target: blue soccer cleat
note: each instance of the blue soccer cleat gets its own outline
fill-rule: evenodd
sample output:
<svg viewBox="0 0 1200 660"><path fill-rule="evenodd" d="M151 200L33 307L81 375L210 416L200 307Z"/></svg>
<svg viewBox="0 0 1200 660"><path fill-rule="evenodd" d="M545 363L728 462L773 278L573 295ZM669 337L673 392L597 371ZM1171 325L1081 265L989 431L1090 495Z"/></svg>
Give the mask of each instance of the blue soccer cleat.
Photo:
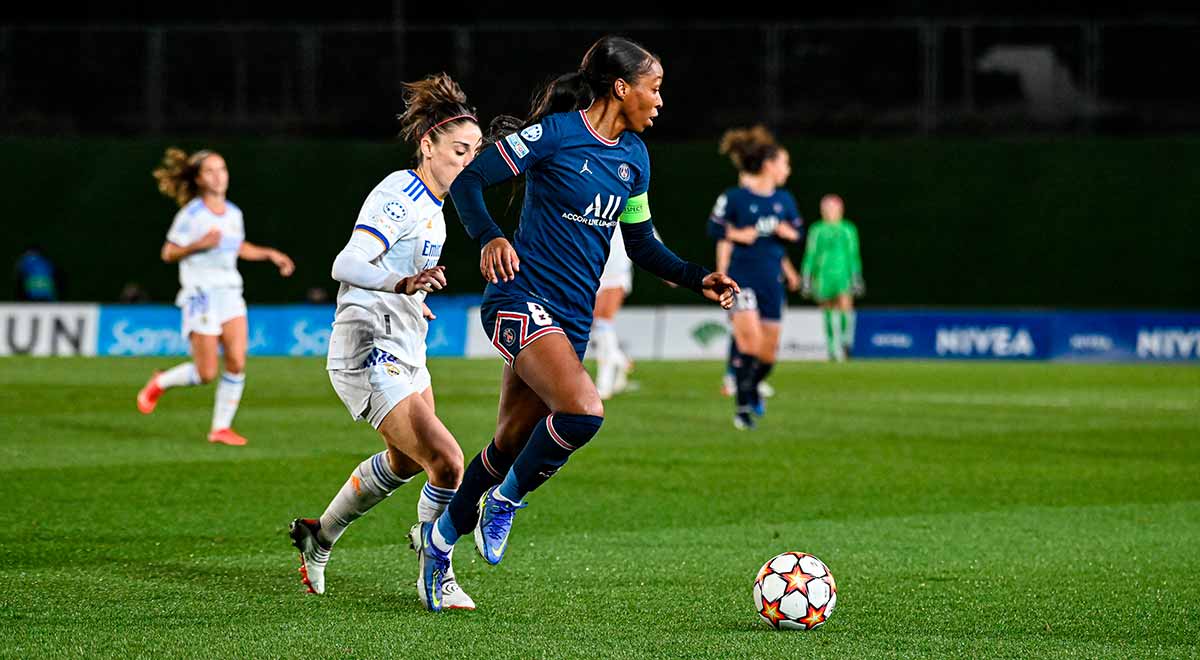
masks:
<svg viewBox="0 0 1200 660"><path fill-rule="evenodd" d="M514 504L496 497L497 487L492 487L481 497L479 507L480 511L479 522L474 532L476 547L479 553L489 564L496 565L502 560L506 549L514 515L516 510L527 507L526 503Z"/></svg>
<svg viewBox="0 0 1200 660"><path fill-rule="evenodd" d="M766 400L761 398L753 404L752 409L755 416L760 417L764 416L766 411Z"/></svg>
<svg viewBox="0 0 1200 660"><path fill-rule="evenodd" d="M451 564L450 553L438 550L433 544L430 537L435 523L423 522L415 524L410 532L418 557L418 569L417 590L422 605L427 609L434 612L441 611L443 604L443 584Z"/></svg>

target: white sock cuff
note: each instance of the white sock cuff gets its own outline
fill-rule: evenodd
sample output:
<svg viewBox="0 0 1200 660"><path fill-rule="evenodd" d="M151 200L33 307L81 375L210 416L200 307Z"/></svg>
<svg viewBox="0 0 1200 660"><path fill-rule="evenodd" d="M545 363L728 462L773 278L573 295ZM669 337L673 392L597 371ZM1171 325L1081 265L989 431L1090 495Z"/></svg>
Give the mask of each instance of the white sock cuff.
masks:
<svg viewBox="0 0 1200 660"><path fill-rule="evenodd" d="M444 488L434 486L427 482L422 489L422 496L438 504L443 505L448 504L456 492L456 489Z"/></svg>
<svg viewBox="0 0 1200 660"><path fill-rule="evenodd" d="M233 373L226 371L221 374L221 382L233 385L240 385L245 383L245 372L237 373Z"/></svg>

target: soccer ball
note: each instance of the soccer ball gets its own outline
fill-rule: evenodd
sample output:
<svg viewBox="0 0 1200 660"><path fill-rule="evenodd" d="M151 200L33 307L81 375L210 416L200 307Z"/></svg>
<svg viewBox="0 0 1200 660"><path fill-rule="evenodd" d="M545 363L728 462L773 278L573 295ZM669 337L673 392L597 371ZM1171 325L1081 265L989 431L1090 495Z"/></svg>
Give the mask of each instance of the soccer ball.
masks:
<svg viewBox="0 0 1200 660"><path fill-rule="evenodd" d="M809 630L823 625L834 609L837 598L837 590L835 581L827 566L815 556L800 552L785 552L774 557L762 566L754 582L753 593L755 608L761 619L773 628Z"/></svg>

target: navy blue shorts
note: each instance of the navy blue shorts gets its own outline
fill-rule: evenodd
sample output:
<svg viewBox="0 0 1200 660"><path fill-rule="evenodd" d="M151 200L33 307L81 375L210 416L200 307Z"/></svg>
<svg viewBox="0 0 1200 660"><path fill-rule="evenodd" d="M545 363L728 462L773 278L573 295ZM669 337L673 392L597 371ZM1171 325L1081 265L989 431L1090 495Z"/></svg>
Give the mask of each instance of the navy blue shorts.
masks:
<svg viewBox="0 0 1200 660"><path fill-rule="evenodd" d="M480 320L493 345L508 364L512 365L520 351L536 340L551 334L563 334L571 344L581 361L588 345L591 320L590 316L585 320L578 318L561 316L551 303L529 293L505 290L490 283L485 290L480 309Z"/></svg>
<svg viewBox="0 0 1200 660"><path fill-rule="evenodd" d="M728 274L737 282L741 291L735 298L733 312L757 310L762 321L777 322L781 321L786 294L784 285L780 280L778 275L772 276L760 274L736 274L732 271Z"/></svg>

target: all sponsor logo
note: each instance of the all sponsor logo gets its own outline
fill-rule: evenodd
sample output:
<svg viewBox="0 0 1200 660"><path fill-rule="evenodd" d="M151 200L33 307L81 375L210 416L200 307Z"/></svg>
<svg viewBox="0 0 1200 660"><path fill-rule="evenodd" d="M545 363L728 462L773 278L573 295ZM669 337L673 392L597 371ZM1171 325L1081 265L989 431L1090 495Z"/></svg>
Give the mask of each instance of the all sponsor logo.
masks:
<svg viewBox="0 0 1200 660"><path fill-rule="evenodd" d="M98 308L93 305L18 304L14 305L0 305L0 355L23 355L46 356L73 355L94 355L96 351Z"/></svg>
<svg viewBox="0 0 1200 660"><path fill-rule="evenodd" d="M1136 354L1138 358L1149 359L1200 359L1200 328L1190 328L1178 327L1168 328L1153 327L1137 329Z"/></svg>
<svg viewBox="0 0 1200 660"><path fill-rule="evenodd" d="M1072 350L1083 352L1108 352L1114 349L1115 343L1112 337L1102 334L1073 334L1068 341L1069 345Z"/></svg>
<svg viewBox="0 0 1200 660"><path fill-rule="evenodd" d="M331 328L325 325L310 329L309 320L299 320L292 325L292 343L288 350L288 355L297 356L310 356L325 355L328 351L328 346L331 333Z"/></svg>
<svg viewBox="0 0 1200 660"><path fill-rule="evenodd" d="M597 193L593 201L584 211L582 215L568 212L561 214L562 218L590 226L615 227L617 223L615 217L622 207L623 196L614 195L604 195Z"/></svg>
<svg viewBox="0 0 1200 660"><path fill-rule="evenodd" d="M536 142L542 137L543 131L541 124L537 123L524 129L520 132L520 135L530 142Z"/></svg>
<svg viewBox="0 0 1200 660"><path fill-rule="evenodd" d="M694 327L691 332L693 339L702 346L707 347L711 342L721 340L730 333L724 324L712 321L707 321L699 324Z"/></svg>
<svg viewBox="0 0 1200 660"><path fill-rule="evenodd" d="M905 349L911 348L913 344L913 340L912 336L906 333L877 333L872 335L870 341L871 345L882 348Z"/></svg>
<svg viewBox="0 0 1200 660"><path fill-rule="evenodd" d="M518 134L514 133L507 136L505 140L508 144L515 155L519 159L523 158L529 154L529 147L523 142Z"/></svg>
<svg viewBox="0 0 1200 660"><path fill-rule="evenodd" d="M940 356L962 357L983 356L1006 357L1033 357L1036 348L1031 335L1025 328L1006 326L990 326L984 327L968 326L966 327L938 327L936 331L936 353Z"/></svg>
<svg viewBox="0 0 1200 660"><path fill-rule="evenodd" d="M106 354L116 356L137 356L186 354L190 344L177 327L152 327L141 324L136 324L126 319L114 322L112 329L112 343L106 349Z"/></svg>

